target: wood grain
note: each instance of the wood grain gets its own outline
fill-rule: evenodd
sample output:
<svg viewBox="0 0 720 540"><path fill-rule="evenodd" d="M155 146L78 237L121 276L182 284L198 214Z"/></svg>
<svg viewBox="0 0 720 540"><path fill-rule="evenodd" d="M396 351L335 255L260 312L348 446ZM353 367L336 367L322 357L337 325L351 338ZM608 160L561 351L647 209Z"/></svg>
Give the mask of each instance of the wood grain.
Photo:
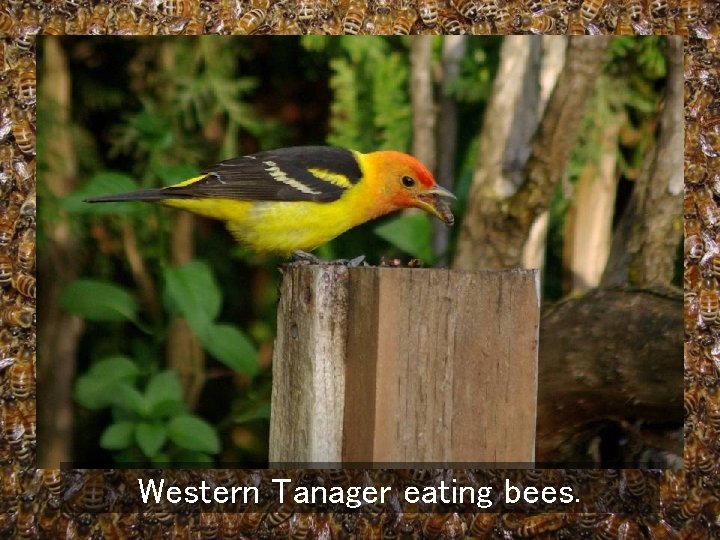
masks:
<svg viewBox="0 0 720 540"><path fill-rule="evenodd" d="M278 339L275 353L271 461L328 461L388 463L531 462L534 456L537 383L537 349L539 306L536 271L526 270L462 272L440 269L378 268L328 269L324 267L294 268L284 276L278 322ZM302 297L318 280L316 273L335 280L333 286L314 293L315 303L303 302ZM299 371L325 371L335 382L321 381ZM293 325L302 326L301 339L289 340L286 334ZM314 401L311 393L323 389L332 404ZM311 420L310 416L331 414L330 405L335 409L332 421ZM325 443L309 442L310 425L314 434L326 439ZM331 308L325 315L311 310ZM332 429L321 434L321 425ZM312 347L301 341L309 337ZM336 419L342 420L339 434ZM339 355L333 362L326 356ZM331 450L321 455L315 450ZM334 325L322 324L331 319Z"/></svg>

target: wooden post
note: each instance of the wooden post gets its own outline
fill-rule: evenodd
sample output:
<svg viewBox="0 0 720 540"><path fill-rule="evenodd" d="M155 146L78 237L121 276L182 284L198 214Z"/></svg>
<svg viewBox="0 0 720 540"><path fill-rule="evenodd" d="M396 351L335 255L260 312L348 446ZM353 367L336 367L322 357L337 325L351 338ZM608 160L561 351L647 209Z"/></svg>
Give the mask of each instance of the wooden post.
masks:
<svg viewBox="0 0 720 540"><path fill-rule="evenodd" d="M534 460L537 389L537 359L539 312L539 290L537 270L519 270L462 272L442 269L392 268L294 265L284 267L278 316L278 334L274 353L270 453L271 464L304 463L330 464L335 463L528 463Z"/></svg>

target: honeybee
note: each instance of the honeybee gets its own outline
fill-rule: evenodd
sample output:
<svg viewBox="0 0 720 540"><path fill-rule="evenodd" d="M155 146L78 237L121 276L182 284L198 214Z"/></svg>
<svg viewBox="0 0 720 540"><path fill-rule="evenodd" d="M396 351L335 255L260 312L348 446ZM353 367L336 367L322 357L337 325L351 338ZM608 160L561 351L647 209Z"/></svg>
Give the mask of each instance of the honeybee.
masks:
<svg viewBox="0 0 720 540"><path fill-rule="evenodd" d="M709 189L702 189L697 192L695 200L696 200L697 214L706 227L715 228L720 222L720 211Z"/></svg>
<svg viewBox="0 0 720 540"><path fill-rule="evenodd" d="M9 255L4 252L0 252L0 286L4 286L10 283L12 279L13 275L13 266L12 261Z"/></svg>
<svg viewBox="0 0 720 540"><path fill-rule="evenodd" d="M0 34L3 34L7 36L10 36L14 34L15 24L15 20L12 15L3 9L4 10L0 10Z"/></svg>
<svg viewBox="0 0 720 540"><path fill-rule="evenodd" d="M606 0L584 0L581 6L580 12L584 21L588 23L596 18L600 10L603 6Z"/></svg>
<svg viewBox="0 0 720 540"><path fill-rule="evenodd" d="M104 33L107 27L108 18L111 14L111 8L109 4L101 3L97 3L94 7L88 21L87 33L93 35L99 35Z"/></svg>
<svg viewBox="0 0 720 540"><path fill-rule="evenodd" d="M15 183L18 190L23 193L28 193L34 190L35 186L34 176L35 172L35 161L34 159L27 161L25 159L17 158L12 160L12 169L15 173ZM4 162L3 158L0 158L0 162ZM6 146L5 148L10 149Z"/></svg>
<svg viewBox="0 0 720 540"><path fill-rule="evenodd" d="M563 527L565 523L565 516L562 514L553 513L551 514L544 514L527 517L521 520L516 530L516 534L521 538L535 537L556 531Z"/></svg>
<svg viewBox="0 0 720 540"><path fill-rule="evenodd" d="M196 0L163 0L158 3L158 12L167 17L171 17L190 18L195 10L196 11L198 7Z"/></svg>
<svg viewBox="0 0 720 540"><path fill-rule="evenodd" d="M720 311L720 299L717 282L714 278L707 278L703 280L703 285L700 290L699 297L699 309L701 318L705 323L710 324L717 322Z"/></svg>
<svg viewBox="0 0 720 540"><path fill-rule="evenodd" d="M251 34L259 28L264 22L266 15L266 11L254 8L244 14L238 21L234 29L233 34L238 35L247 35Z"/></svg>
<svg viewBox="0 0 720 540"><path fill-rule="evenodd" d="M423 538L430 538L435 539L440 537L443 527L453 514L451 513L434 513L432 514L427 514L422 527L422 534Z"/></svg>
<svg viewBox="0 0 720 540"><path fill-rule="evenodd" d="M33 359L33 352L26 346L22 346L18 351L15 362L8 368L8 377L10 389L13 396L18 399L26 399L35 394L35 375L32 361Z"/></svg>
<svg viewBox="0 0 720 540"><path fill-rule="evenodd" d="M3 420L2 427L5 438L11 446L15 449L23 444L23 439L25 428L22 416L17 403L13 400L6 400L1 410L2 414L0 417Z"/></svg>
<svg viewBox="0 0 720 540"><path fill-rule="evenodd" d="M279 526L282 523L288 520L294 513L291 506L284 503L277 508L276 508L274 512L270 512L267 514L266 521L270 527L275 528Z"/></svg>
<svg viewBox="0 0 720 540"><path fill-rule="evenodd" d="M187 25L185 27L185 34L190 35L195 35L204 34L209 15L209 11L203 7L199 9L196 9L190 18ZM142 32L146 34L150 32Z"/></svg>
<svg viewBox="0 0 720 540"><path fill-rule="evenodd" d="M102 470L95 470L89 469L85 471L84 478L80 479L80 483L72 488L73 492L66 493L67 497L77 494L77 498L76 502L80 505L81 511L98 512L107 508L107 500L106 502L107 489L105 483L105 477Z"/></svg>
<svg viewBox="0 0 720 540"><path fill-rule="evenodd" d="M219 526L219 518L218 514L210 512L204 512L200 514L199 521L199 531L202 538L215 538L218 536Z"/></svg>
<svg viewBox="0 0 720 540"><path fill-rule="evenodd" d="M494 20L494 24L496 29L498 33L505 33L517 30L516 29L513 24L515 18L507 6L503 6L498 8Z"/></svg>
<svg viewBox="0 0 720 540"><path fill-rule="evenodd" d="M59 497L63 494L63 475L59 469L42 469L42 480L44 485L50 494Z"/></svg>
<svg viewBox="0 0 720 540"><path fill-rule="evenodd" d="M496 522L497 514L493 513L477 513L473 518L468 529L468 535L472 537L483 538L489 538L495 526Z"/></svg>
<svg viewBox="0 0 720 540"><path fill-rule="evenodd" d="M16 525L17 529L17 537L23 539L29 539L37 537L36 513L34 508L35 497L31 494L23 494L20 498L20 504L18 505L18 509Z"/></svg>
<svg viewBox="0 0 720 540"><path fill-rule="evenodd" d="M664 20L668 13L668 7L667 0L650 0L649 5L649 10L650 16L654 24L658 24L662 22L662 18Z"/></svg>
<svg viewBox="0 0 720 540"><path fill-rule="evenodd" d="M493 19L496 17L497 11L500 6L493 0L482 0L480 6L479 16L486 19ZM503 4L502 8L506 8L507 6Z"/></svg>
<svg viewBox="0 0 720 540"><path fill-rule="evenodd" d="M264 518L265 514L261 512L245 512L241 514L240 525L240 529L245 535L255 532L263 518Z"/></svg>
<svg viewBox="0 0 720 540"><path fill-rule="evenodd" d="M543 5L542 0L524 0L523 2L527 11L533 14L538 14L544 12L544 8Z"/></svg>
<svg viewBox="0 0 720 540"><path fill-rule="evenodd" d="M59 496L50 496L38 518L38 526L41 538L54 538L59 536L59 526L60 521L59 514L60 500Z"/></svg>
<svg viewBox="0 0 720 540"><path fill-rule="evenodd" d="M439 18L441 27L447 34L454 35L460 35L465 33L463 25L459 18L452 12L448 10L443 10L441 13Z"/></svg>
<svg viewBox="0 0 720 540"><path fill-rule="evenodd" d="M646 482L645 477L642 471L634 469L623 470L624 485L628 492L635 497L642 497L646 491Z"/></svg>
<svg viewBox="0 0 720 540"><path fill-rule="evenodd" d="M436 25L438 21L438 5L437 0L417 0L416 8L421 19L424 24L431 27Z"/></svg>
<svg viewBox="0 0 720 540"><path fill-rule="evenodd" d="M239 538L241 534L240 527L240 521L241 517L239 513L223 512L220 516L220 522L219 526L220 538L226 539L235 538Z"/></svg>
<svg viewBox="0 0 720 540"><path fill-rule="evenodd" d="M21 151L25 154L35 156L35 131L28 118L28 113L17 111L13 118L13 123L12 130L16 144Z"/></svg>
<svg viewBox="0 0 720 540"><path fill-rule="evenodd" d="M608 538L640 538L640 534L639 527L634 520L625 519L617 515L611 515L596 524L594 528L598 537L603 539Z"/></svg>
<svg viewBox="0 0 720 540"><path fill-rule="evenodd" d="M412 7L406 7L399 12L393 24L393 35L409 35L413 25L417 19L417 13Z"/></svg>
<svg viewBox="0 0 720 540"><path fill-rule="evenodd" d="M451 0L452 6L464 17L468 19L473 19L477 18L480 10L476 0ZM533 0L538 1L540 0Z"/></svg>
<svg viewBox="0 0 720 540"><path fill-rule="evenodd" d="M365 4L357 0L351 0L349 4L343 20L343 28L346 34L354 35L358 34L362 26L366 16L365 8Z"/></svg>
<svg viewBox="0 0 720 540"><path fill-rule="evenodd" d="M62 12L56 11L50 15L45 22L43 29L43 35L64 35L66 32L67 22L67 18Z"/></svg>
<svg viewBox="0 0 720 540"><path fill-rule="evenodd" d="M392 30L393 19L390 13L383 13L377 12L370 17L370 18L366 20L365 27L365 34L374 34L381 35L390 34Z"/></svg>
<svg viewBox="0 0 720 540"><path fill-rule="evenodd" d="M67 21L66 28L68 34L73 35L80 35L88 33L90 21L92 17L92 9L89 2L83 2L76 11L74 17L72 17Z"/></svg>
<svg viewBox="0 0 720 540"><path fill-rule="evenodd" d="M335 12L331 11L328 15L321 18L321 23L319 28L323 34L330 35L342 35L344 30L342 22Z"/></svg>
<svg viewBox="0 0 720 540"><path fill-rule="evenodd" d="M314 0L297 0L296 5L294 12L300 22L307 25L311 23L315 19L317 15L316 8Z"/></svg>
<svg viewBox="0 0 720 540"><path fill-rule="evenodd" d="M291 35L302 34L302 27L298 24L296 14L291 10L285 10L278 18L278 22L275 28L276 34L283 35Z"/></svg>
<svg viewBox="0 0 720 540"><path fill-rule="evenodd" d="M115 30L114 34L119 35L132 35L136 33L136 24L137 22L134 10L129 6L123 6L114 13L114 22Z"/></svg>
<svg viewBox="0 0 720 540"><path fill-rule="evenodd" d="M17 246L16 263L22 269L28 272L32 272L35 266L35 231L32 229L27 229L21 233ZM2 237L0 234L0 240Z"/></svg>
<svg viewBox="0 0 720 540"><path fill-rule="evenodd" d="M522 17L521 27L526 31L529 31L534 34L543 34L555 32L556 27L554 18L548 15L541 14L531 17L526 15Z"/></svg>
<svg viewBox="0 0 720 540"><path fill-rule="evenodd" d="M684 464L686 469L693 472L697 472L701 474L713 474L715 467L714 460L711 451L705 442L698 435L694 434L686 439L684 451ZM693 518L699 511L703 503L691 496L686 503L682 505L679 513L684 520Z"/></svg>
<svg viewBox="0 0 720 540"><path fill-rule="evenodd" d="M13 124L10 107L3 105L0 109L0 142L4 141L12 132Z"/></svg>
<svg viewBox="0 0 720 540"><path fill-rule="evenodd" d="M21 293L24 296L31 298L36 298L36 280L34 276L25 273L21 273L16 275L13 279L13 285L17 291Z"/></svg>
<svg viewBox="0 0 720 540"><path fill-rule="evenodd" d="M5 306L0 308L0 324L13 327L28 328L34 323L35 317L34 309L24 306Z"/></svg>
<svg viewBox="0 0 720 540"><path fill-rule="evenodd" d="M0 215L0 248L6 248L12 240L15 234L17 219L19 215L19 210L10 204L5 210L4 214Z"/></svg>
<svg viewBox="0 0 720 540"><path fill-rule="evenodd" d="M389 14L395 10L393 4L393 0L375 0L374 5L376 12L385 14Z"/></svg>

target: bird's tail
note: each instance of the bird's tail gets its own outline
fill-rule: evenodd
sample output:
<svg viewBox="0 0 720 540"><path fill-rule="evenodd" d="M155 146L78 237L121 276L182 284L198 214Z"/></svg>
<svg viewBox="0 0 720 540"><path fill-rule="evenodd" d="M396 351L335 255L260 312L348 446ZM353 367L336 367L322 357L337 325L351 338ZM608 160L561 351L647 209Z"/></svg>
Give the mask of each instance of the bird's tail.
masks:
<svg viewBox="0 0 720 540"><path fill-rule="evenodd" d="M148 189L131 192L106 195L88 198L84 201L90 203L105 202L138 201L157 201L173 197L164 189Z"/></svg>

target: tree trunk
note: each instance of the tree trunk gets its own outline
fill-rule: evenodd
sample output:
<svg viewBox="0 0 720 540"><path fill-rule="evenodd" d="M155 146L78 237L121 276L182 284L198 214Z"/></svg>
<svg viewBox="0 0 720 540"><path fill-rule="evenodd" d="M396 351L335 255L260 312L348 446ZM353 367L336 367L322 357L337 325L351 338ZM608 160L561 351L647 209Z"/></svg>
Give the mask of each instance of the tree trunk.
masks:
<svg viewBox="0 0 720 540"><path fill-rule="evenodd" d="M417 36L411 42L410 58L411 70L411 85L410 90L413 120L413 141L412 154L425 164L430 171L434 171L436 166L435 121L435 108L433 95L432 74L432 36Z"/></svg>
<svg viewBox="0 0 720 540"><path fill-rule="evenodd" d="M575 195L566 215L564 228L563 271L568 274L563 277L563 292L567 294L584 291L598 286L606 264L612 240L612 228L618 180L617 167L618 136L624 121L624 114L615 113L604 117L590 135L590 144L597 145L598 159L590 161L586 164L575 187Z"/></svg>
<svg viewBox="0 0 720 540"><path fill-rule="evenodd" d="M638 179L627 209L618 226L613 241L612 249L602 282L602 286L614 286L628 284L635 286L670 285L674 274L678 245L682 238L683 154L684 145L683 134L683 54L682 37L667 37L668 80L666 87L664 107L660 119L660 131L656 148L649 158L649 162Z"/></svg>
<svg viewBox="0 0 720 540"><path fill-rule="evenodd" d="M77 243L71 232L71 222L66 214L62 213L49 229L44 231L48 241L38 253L38 280L44 285L38 288L38 305L42 306L42 316L38 317L37 362L37 382L41 398L37 404L37 423L40 442L37 446L37 461L40 467L58 467L60 463L70 461L72 454L73 409L72 386L75 374L78 344L83 325L82 319L63 311L58 302L58 296L63 287L78 276ZM74 191L77 172L77 161L70 129L71 83L66 56L58 38L45 38L44 43L44 68L41 83L44 97L48 103L53 103L54 120L48 125L52 132L42 140L46 146L43 150L48 167L43 176L47 188L53 196L62 197Z"/></svg>
<svg viewBox="0 0 720 540"><path fill-rule="evenodd" d="M494 148L491 137L501 135L500 140L507 140L493 126L495 111L490 108L483 132L483 138L488 138L480 149L483 161L496 164L494 176L487 176L491 169L479 170L474 180L468 208L461 230L454 265L459 269L469 269L480 266L492 268L506 268L520 265L523 251L533 223L548 207L554 191L567 166L586 106L595 87L595 82L604 62L609 40L605 37L570 38L565 65L553 92L542 120L533 138L526 164L522 155L516 155L514 162L508 162L509 156L505 148ZM497 77L493 101L507 92L503 85L514 79L501 70ZM506 106L505 111L509 114L513 109ZM509 56L508 71L512 60ZM520 105L516 102L507 105Z"/></svg>
<svg viewBox="0 0 720 540"><path fill-rule="evenodd" d="M467 42L467 36L445 36L443 41L442 60L442 73L439 123L437 180L440 185L452 190L454 183L454 168L457 149L457 107L455 98L451 94L451 89L459 73L460 62L465 53ZM443 256L448 249L449 229L445 224L433 219L433 252L439 256Z"/></svg>
<svg viewBox="0 0 720 540"><path fill-rule="evenodd" d="M538 120L542 117L551 94L556 84L565 62L565 56L567 45L567 39L563 36L543 36L542 55L542 61L540 75L540 96ZM545 211L538 216L531 227L527 240L523 248L521 266L525 268L537 268L543 271L545 258L547 230L549 221L549 212Z"/></svg>
<svg viewBox="0 0 720 540"><path fill-rule="evenodd" d="M567 457L566 448L570 441L589 426L607 420L648 424L681 426L683 420L682 317L682 294L678 291L619 290L598 290L559 303L545 311L541 320L539 362L539 396L537 442L537 461L558 462Z"/></svg>

